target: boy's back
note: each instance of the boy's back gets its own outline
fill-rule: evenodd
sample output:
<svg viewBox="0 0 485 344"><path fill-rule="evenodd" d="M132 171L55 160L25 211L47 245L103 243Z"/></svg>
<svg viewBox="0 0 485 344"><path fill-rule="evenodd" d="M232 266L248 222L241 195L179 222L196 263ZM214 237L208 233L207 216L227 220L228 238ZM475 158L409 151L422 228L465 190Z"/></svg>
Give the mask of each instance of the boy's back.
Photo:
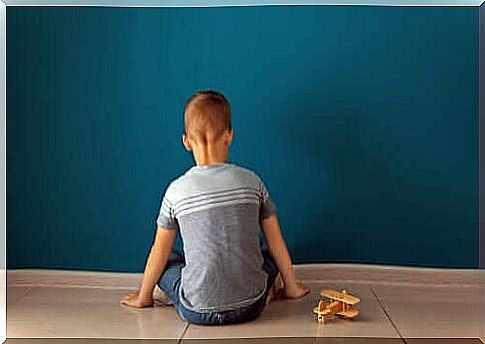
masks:
<svg viewBox="0 0 485 344"><path fill-rule="evenodd" d="M170 183L165 193L157 222L159 226L180 231L183 240L186 266L182 270L180 294L180 300L185 307L199 312L210 311L225 311L253 303L264 293L267 277L266 273L263 269L263 258L261 254L258 234L260 230L259 219L265 219L275 212L275 207L263 182L255 173L245 168L229 163L217 163L217 164L194 166Z"/></svg>

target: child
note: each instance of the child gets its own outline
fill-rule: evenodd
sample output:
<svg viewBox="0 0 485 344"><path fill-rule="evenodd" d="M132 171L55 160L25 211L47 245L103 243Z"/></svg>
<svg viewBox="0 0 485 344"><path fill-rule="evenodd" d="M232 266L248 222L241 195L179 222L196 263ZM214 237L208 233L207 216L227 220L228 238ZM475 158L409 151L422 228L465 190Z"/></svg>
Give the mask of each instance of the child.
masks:
<svg viewBox="0 0 485 344"><path fill-rule="evenodd" d="M170 183L165 192L157 221L157 234L149 256L139 292L131 293L124 297L119 303L134 307L148 307L153 305L155 297L174 305L181 319L190 323L208 325L239 323L257 318L267 303L274 297L299 298L310 292L308 287L296 282L291 260L279 227L274 204L262 180L253 171L227 162L228 150L233 138L230 105L223 95L214 91L199 91L189 99L185 108L185 132L181 138L187 151L192 151L196 164ZM171 253L172 247L177 231L181 233L184 255ZM266 243L259 244L260 227L263 232Z"/></svg>

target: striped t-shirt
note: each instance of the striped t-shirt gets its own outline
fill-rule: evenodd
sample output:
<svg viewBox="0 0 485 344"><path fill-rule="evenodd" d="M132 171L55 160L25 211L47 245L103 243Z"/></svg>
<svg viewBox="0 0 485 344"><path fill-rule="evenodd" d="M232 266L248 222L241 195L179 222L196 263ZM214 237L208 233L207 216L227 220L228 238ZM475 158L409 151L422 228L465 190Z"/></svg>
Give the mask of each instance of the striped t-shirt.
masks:
<svg viewBox="0 0 485 344"><path fill-rule="evenodd" d="M267 275L263 268L263 259L259 245L260 221L275 213L275 207L262 180L251 170L229 163L217 163L215 164L194 166L169 184L163 198L157 223L161 227L180 231L184 249L185 265L181 274L180 300L186 308L199 312L224 311L238 308L256 302L265 292Z"/></svg>

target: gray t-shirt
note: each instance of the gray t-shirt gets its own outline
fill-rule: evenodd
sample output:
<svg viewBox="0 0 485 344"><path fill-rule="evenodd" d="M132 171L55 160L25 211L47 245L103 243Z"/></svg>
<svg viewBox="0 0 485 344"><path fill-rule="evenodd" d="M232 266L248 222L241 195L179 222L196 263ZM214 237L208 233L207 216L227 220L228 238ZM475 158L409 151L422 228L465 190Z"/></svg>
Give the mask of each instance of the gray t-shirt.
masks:
<svg viewBox="0 0 485 344"><path fill-rule="evenodd" d="M194 166L170 183L165 192L157 222L161 227L180 231L183 243L186 266L182 269L181 277L180 300L186 308L199 312L223 311L237 308L254 303L265 292L267 275L263 268L263 258L259 246L260 221L275 213L275 207L262 180L251 170L229 163L219 163L208 165Z"/></svg>

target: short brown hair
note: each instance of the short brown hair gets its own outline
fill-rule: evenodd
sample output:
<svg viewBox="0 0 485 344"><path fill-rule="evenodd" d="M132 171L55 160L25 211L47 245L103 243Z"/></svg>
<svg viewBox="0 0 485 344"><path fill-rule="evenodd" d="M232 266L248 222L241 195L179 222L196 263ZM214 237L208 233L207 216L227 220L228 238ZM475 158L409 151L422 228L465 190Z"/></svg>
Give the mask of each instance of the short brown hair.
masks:
<svg viewBox="0 0 485 344"><path fill-rule="evenodd" d="M192 140L203 145L212 144L220 138L226 130L231 130L231 109L228 100L219 92L212 90L199 91L195 94L187 101L184 112L185 134Z"/></svg>

